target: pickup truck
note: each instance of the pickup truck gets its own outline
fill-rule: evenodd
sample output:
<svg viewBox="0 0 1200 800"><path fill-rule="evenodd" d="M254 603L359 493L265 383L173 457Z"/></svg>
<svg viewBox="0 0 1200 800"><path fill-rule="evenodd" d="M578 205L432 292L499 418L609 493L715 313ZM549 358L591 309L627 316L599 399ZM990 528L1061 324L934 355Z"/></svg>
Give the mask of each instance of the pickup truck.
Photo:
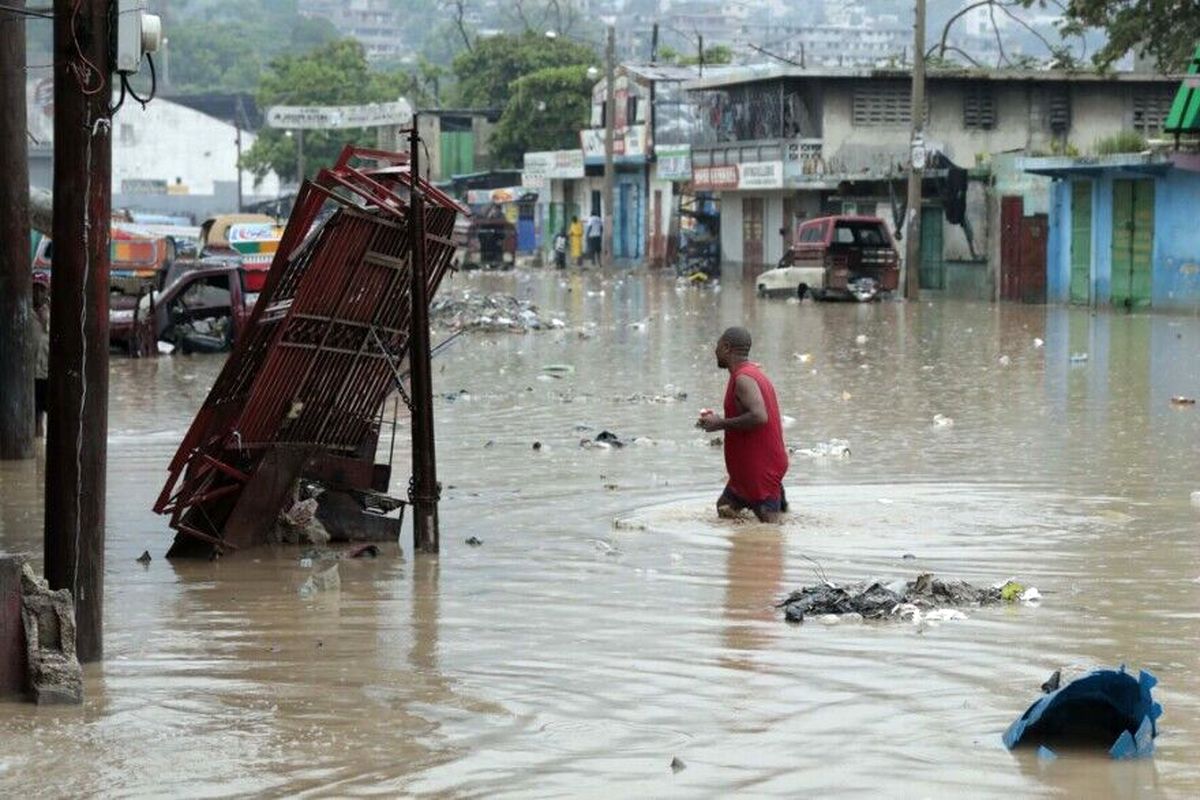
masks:
<svg viewBox="0 0 1200 800"><path fill-rule="evenodd" d="M882 219L863 216L830 216L806 221L797 228L791 247L776 268L763 273L755 280L759 296L810 296L814 299L851 299L863 302L877 298L881 293L895 291L899 282L899 256L893 239Z"/></svg>
<svg viewBox="0 0 1200 800"><path fill-rule="evenodd" d="M110 346L137 356L155 355L161 340L183 353L200 352L221 352L229 349L245 327L258 296L246 288L246 270L237 262L225 259L201 259L190 268L174 273L163 290L148 292L124 302L114 301L110 311Z"/></svg>

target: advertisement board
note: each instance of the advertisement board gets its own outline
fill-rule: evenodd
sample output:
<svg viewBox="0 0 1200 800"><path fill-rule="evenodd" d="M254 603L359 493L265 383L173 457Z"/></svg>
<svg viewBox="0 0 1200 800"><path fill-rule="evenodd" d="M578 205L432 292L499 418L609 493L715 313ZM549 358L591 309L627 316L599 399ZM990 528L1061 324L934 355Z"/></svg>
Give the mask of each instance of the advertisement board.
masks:
<svg viewBox="0 0 1200 800"><path fill-rule="evenodd" d="M688 181L692 179L692 170L690 145L684 144L682 145L656 145L654 149L657 166L657 175L660 180L679 181Z"/></svg>

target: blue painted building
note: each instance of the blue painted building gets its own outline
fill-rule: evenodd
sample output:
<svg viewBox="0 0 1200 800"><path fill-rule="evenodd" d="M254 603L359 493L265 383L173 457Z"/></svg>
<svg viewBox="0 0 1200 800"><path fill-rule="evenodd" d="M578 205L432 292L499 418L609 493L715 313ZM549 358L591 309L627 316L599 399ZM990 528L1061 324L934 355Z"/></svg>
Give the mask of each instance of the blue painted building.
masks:
<svg viewBox="0 0 1200 800"><path fill-rule="evenodd" d="M1200 205L1200 154L1155 153L1073 158L1024 158L1020 166L1028 173L1051 177L1046 263L1046 297L1049 302L1200 313L1200 227L1196 215Z"/></svg>

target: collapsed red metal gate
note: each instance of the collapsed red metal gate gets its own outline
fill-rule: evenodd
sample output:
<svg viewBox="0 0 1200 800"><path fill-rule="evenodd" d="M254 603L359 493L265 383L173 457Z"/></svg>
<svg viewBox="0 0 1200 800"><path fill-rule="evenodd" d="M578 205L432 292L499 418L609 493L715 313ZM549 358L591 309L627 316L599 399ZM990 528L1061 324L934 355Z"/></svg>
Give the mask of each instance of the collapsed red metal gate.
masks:
<svg viewBox="0 0 1200 800"><path fill-rule="evenodd" d="M169 476L154 507L157 513L168 514L177 536L168 556L219 552L265 542L298 477L305 475L364 491L387 491L390 469L373 463L385 401L394 389L403 392L402 365L408 352L411 310L411 256L408 194L413 183L407 154L347 147L334 165L303 186L251 318L170 465ZM428 298L435 294L453 255L452 233L457 214L468 211L418 176L417 188L423 195Z"/></svg>

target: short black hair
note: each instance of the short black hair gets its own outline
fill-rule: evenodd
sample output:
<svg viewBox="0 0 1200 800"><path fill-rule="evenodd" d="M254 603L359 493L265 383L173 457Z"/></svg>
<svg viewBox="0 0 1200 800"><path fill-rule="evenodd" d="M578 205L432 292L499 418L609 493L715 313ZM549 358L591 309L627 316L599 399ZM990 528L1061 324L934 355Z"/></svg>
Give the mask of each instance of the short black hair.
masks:
<svg viewBox="0 0 1200 800"><path fill-rule="evenodd" d="M745 327L735 326L726 329L719 340L726 342L732 349L743 354L749 354L752 346L752 338L750 333Z"/></svg>

